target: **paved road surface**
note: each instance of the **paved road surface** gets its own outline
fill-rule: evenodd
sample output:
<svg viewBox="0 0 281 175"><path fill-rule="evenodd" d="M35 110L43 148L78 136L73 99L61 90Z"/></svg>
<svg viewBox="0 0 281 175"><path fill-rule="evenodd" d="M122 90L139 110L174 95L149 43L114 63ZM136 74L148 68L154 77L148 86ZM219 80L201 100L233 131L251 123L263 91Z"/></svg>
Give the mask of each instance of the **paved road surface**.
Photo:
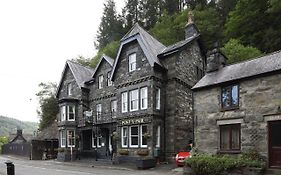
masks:
<svg viewBox="0 0 281 175"><path fill-rule="evenodd" d="M0 175L6 175L6 166L4 162L7 160L11 160L15 165L15 174L18 175L159 175L180 174L177 172L166 171L140 170L135 170L124 168L99 167L92 167L89 165L80 166L78 165L66 165L63 163L51 160L47 161L37 161L20 159L12 157L2 156L0 154Z"/></svg>

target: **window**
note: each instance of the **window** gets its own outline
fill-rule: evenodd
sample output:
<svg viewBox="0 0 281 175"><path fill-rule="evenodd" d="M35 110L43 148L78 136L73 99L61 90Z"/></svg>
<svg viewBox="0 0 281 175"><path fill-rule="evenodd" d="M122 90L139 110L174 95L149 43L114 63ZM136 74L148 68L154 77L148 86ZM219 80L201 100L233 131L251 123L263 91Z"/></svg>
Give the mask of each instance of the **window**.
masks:
<svg viewBox="0 0 281 175"><path fill-rule="evenodd" d="M102 143L101 139L102 141L102 136L98 136L97 139L97 147L99 148L103 145L100 143Z"/></svg>
<svg viewBox="0 0 281 175"><path fill-rule="evenodd" d="M148 130L147 125L141 125L140 129L141 127L141 147L145 147L143 148L147 147L147 140L149 136L148 135Z"/></svg>
<svg viewBox="0 0 281 175"><path fill-rule="evenodd" d="M136 69L136 53L132 53L134 54L130 54L129 57L129 72L135 71Z"/></svg>
<svg viewBox="0 0 281 175"><path fill-rule="evenodd" d="M67 106L67 113L68 121L75 121L75 106Z"/></svg>
<svg viewBox="0 0 281 175"><path fill-rule="evenodd" d="M103 75L100 75L98 78L98 89L102 89L103 87Z"/></svg>
<svg viewBox="0 0 281 175"><path fill-rule="evenodd" d="M72 95L72 84L70 82L67 86L67 94L68 96Z"/></svg>
<svg viewBox="0 0 281 175"><path fill-rule="evenodd" d="M60 121L65 121L66 119L66 107L65 106L61 106L60 109Z"/></svg>
<svg viewBox="0 0 281 175"><path fill-rule="evenodd" d="M61 147L65 147L66 145L66 134L65 130L60 130L60 141Z"/></svg>
<svg viewBox="0 0 281 175"><path fill-rule="evenodd" d="M112 86L112 81L110 80L111 72L108 72L107 75L107 86Z"/></svg>
<svg viewBox="0 0 281 175"><path fill-rule="evenodd" d="M238 85L232 85L234 86L230 86L222 88L222 93L221 97L223 98L221 98L222 104L222 109L230 109L237 108L239 106L239 102L238 97L239 97L238 93L239 95L239 90Z"/></svg>
<svg viewBox="0 0 281 175"><path fill-rule="evenodd" d="M138 90L137 88L136 90L134 90L130 91L129 95L130 99L130 111L134 111L138 110L139 97Z"/></svg>
<svg viewBox="0 0 281 175"><path fill-rule="evenodd" d="M139 127L137 126L130 126L130 137L129 141L130 147L138 147L139 145Z"/></svg>
<svg viewBox="0 0 281 175"><path fill-rule="evenodd" d="M157 88L156 91L156 109L160 110L160 97L161 93L159 88Z"/></svg>
<svg viewBox="0 0 281 175"><path fill-rule="evenodd" d="M240 134L241 124L230 124L228 125L221 125L220 128L220 150L223 151L235 151L240 150Z"/></svg>
<svg viewBox="0 0 281 175"><path fill-rule="evenodd" d="M156 147L160 147L160 134L161 130L160 126L157 126L156 137Z"/></svg>
<svg viewBox="0 0 281 175"><path fill-rule="evenodd" d="M143 89L142 87L140 91L141 95L140 93L141 99L141 109L147 109L148 99L148 92L147 87L143 87Z"/></svg>
<svg viewBox="0 0 281 175"><path fill-rule="evenodd" d="M111 101L111 111L112 117L116 117L117 106L117 102L118 101L115 100Z"/></svg>
<svg viewBox="0 0 281 175"><path fill-rule="evenodd" d="M92 132L92 147L95 148L96 148L97 142L96 144L96 139L95 132Z"/></svg>
<svg viewBox="0 0 281 175"><path fill-rule="evenodd" d="M121 140L122 138L121 143L122 141L121 145L122 143L122 147L127 147L128 145L128 128L126 127L122 127L121 130Z"/></svg>
<svg viewBox="0 0 281 175"><path fill-rule="evenodd" d="M129 111L128 110L128 103L127 99L128 101L127 96L127 92L124 92L121 94L122 98L121 96L122 100L122 113Z"/></svg>
<svg viewBox="0 0 281 175"><path fill-rule="evenodd" d="M68 130L67 133L67 139L68 147L75 147L75 131L73 130Z"/></svg>
<svg viewBox="0 0 281 175"><path fill-rule="evenodd" d="M101 104L97 104L96 107L96 112L97 110L96 116L97 114L97 120L101 120L102 110L102 105Z"/></svg>

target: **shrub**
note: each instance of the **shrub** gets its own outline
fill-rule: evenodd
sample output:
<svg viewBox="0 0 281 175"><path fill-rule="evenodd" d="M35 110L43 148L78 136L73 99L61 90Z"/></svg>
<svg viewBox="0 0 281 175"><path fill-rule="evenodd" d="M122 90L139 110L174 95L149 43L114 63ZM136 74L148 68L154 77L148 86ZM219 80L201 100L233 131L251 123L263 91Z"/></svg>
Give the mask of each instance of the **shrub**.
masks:
<svg viewBox="0 0 281 175"><path fill-rule="evenodd" d="M265 164L261 159L253 159L249 156L242 155L242 156L235 157L228 155L216 155L200 154L196 154L196 155L189 158L185 160L186 165L190 167L197 175L206 175L204 174L213 175L218 175L224 173L222 172L227 172L236 169L241 169L247 167L264 168Z"/></svg>
<svg viewBox="0 0 281 175"><path fill-rule="evenodd" d="M118 152L120 155L128 155L129 154L129 150L125 149L119 149Z"/></svg>

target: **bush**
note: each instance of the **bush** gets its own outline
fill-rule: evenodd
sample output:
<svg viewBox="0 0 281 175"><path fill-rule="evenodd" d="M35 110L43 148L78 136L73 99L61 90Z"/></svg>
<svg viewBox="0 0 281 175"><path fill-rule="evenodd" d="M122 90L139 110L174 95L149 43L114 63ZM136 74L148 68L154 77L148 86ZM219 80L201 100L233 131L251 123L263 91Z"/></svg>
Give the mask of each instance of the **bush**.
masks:
<svg viewBox="0 0 281 175"><path fill-rule="evenodd" d="M192 171L198 175L206 175L204 174L212 175L218 175L224 173L222 172L227 172L236 169L241 169L246 167L263 168L265 167L265 163L260 158L252 159L252 157L246 154L241 156L235 157L228 155L215 155L201 154L197 154L193 156L192 157L185 160L186 165L190 167L191 167Z"/></svg>

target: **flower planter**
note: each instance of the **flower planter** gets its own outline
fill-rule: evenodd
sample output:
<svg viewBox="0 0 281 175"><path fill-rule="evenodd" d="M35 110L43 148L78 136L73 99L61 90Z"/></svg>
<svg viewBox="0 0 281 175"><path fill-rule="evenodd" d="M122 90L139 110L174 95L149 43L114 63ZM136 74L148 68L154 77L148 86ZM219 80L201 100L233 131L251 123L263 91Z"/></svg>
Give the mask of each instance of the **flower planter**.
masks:
<svg viewBox="0 0 281 175"><path fill-rule="evenodd" d="M156 160L153 158L149 158L145 159L140 159L136 160L136 165L138 169L147 169L152 168L156 166Z"/></svg>

